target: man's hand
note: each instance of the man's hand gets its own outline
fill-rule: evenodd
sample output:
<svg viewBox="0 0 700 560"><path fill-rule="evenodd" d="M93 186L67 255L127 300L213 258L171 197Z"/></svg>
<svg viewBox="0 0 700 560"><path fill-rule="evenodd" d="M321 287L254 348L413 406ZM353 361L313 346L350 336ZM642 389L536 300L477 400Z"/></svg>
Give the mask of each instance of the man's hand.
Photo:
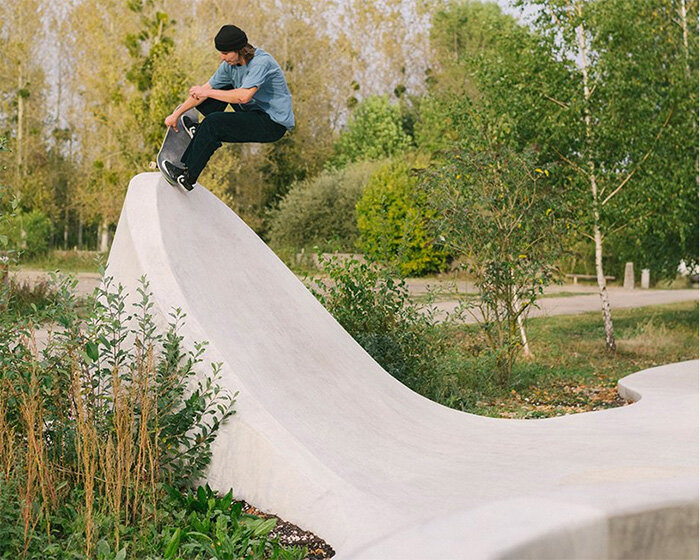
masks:
<svg viewBox="0 0 700 560"><path fill-rule="evenodd" d="M189 91L190 96L198 100L202 100L207 98L208 96L209 89L204 87L198 86L192 86Z"/></svg>
<svg viewBox="0 0 700 560"><path fill-rule="evenodd" d="M164 122L167 127L171 127L176 131L174 132L178 132L177 123L178 119L178 115L174 113L173 113L167 117L166 118Z"/></svg>

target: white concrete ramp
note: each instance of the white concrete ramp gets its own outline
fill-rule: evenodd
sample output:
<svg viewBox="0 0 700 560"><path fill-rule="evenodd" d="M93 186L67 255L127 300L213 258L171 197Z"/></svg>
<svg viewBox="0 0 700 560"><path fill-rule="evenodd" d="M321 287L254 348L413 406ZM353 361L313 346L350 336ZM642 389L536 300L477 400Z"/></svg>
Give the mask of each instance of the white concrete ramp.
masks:
<svg viewBox="0 0 700 560"><path fill-rule="evenodd" d="M235 495L320 535L336 549L338 558L565 558L694 557L697 553L698 455L698 362L689 362L647 370L624 379L623 391L642 400L628 407L551 419L522 421L485 418L451 410L417 395L391 377L346 333L264 243L230 209L199 184L190 194L171 187L156 173L144 173L131 181L109 260L108 273L134 292L139 276L148 275L158 312L164 317L175 306L187 312L186 338L209 341L208 359L223 362L223 385L239 393L237 413L218 436L208 479L211 485L224 491L233 486Z"/></svg>

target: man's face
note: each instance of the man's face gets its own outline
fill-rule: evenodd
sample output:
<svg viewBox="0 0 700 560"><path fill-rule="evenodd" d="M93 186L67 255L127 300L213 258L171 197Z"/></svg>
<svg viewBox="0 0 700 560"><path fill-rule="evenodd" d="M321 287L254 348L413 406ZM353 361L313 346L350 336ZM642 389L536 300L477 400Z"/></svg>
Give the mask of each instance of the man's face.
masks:
<svg viewBox="0 0 700 560"><path fill-rule="evenodd" d="M223 52L219 51L220 60L232 66L234 65L239 66L245 64L244 59L238 53L234 51L227 52Z"/></svg>

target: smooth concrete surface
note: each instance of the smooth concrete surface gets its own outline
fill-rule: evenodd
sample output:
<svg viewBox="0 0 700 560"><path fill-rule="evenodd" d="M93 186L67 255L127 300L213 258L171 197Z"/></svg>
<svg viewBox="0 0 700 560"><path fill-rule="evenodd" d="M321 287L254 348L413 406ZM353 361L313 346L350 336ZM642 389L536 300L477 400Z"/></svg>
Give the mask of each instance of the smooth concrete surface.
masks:
<svg viewBox="0 0 700 560"><path fill-rule="evenodd" d="M631 558L639 549L697 555L698 459L698 365L697 361L654 368L628 377L620 383L622 393L641 400L627 407L556 418L526 421L485 418L449 409L415 394L390 376L349 336L262 241L232 211L199 184L190 194L168 185L157 173L144 173L132 179L106 270L134 294L139 276L147 275L162 322L173 307L183 308L188 318L182 333L188 341L209 340L207 359L222 363L222 385L239 393L235 414L215 442L208 482L221 491L233 488L236 496L321 536L333 546L339 559L468 558Z"/></svg>

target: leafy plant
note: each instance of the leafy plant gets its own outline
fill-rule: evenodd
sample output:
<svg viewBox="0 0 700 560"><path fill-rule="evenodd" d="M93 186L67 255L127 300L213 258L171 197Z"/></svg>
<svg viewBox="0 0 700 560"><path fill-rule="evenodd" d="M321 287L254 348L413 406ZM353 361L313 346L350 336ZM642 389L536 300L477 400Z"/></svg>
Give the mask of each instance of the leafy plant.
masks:
<svg viewBox="0 0 700 560"><path fill-rule="evenodd" d="M134 533L153 531L149 521L157 518L163 483L186 486L203 473L210 459L210 446L219 427L232 414L235 395L224 393L216 382L220 366L213 364L211 376L200 375L205 343L194 344L194 351L185 351L180 331L184 315L175 309L168 329L161 333L154 324L148 281L142 277L138 291L141 298L129 307L125 290L106 278L92 299L87 319L80 317L74 279L58 278L54 287L55 301L38 317L0 318L0 472L4 484L18 490L5 498L19 515L22 538L8 543L5 549L35 553L62 543L59 549L81 550L87 556L108 555L107 543L120 555L124 537L134 542ZM43 348L37 344L34 334L36 319L48 319L59 325Z"/></svg>
<svg viewBox="0 0 700 560"><path fill-rule="evenodd" d="M435 321L428 312L423 312L409 300L407 287L404 280L395 278L390 272L375 265L354 260L331 259L321 259L322 268L328 279L317 279L311 289L319 301L329 310L345 329L383 368L395 377L413 388L418 388L428 373L435 358L440 352L440 341L432 336Z"/></svg>
<svg viewBox="0 0 700 560"><path fill-rule="evenodd" d="M493 146L486 142L481 151L457 149L451 152L449 161L424 173L422 184L434 213L433 225L450 251L463 260L479 291L479 299L464 302L464 306L476 319L486 335L503 386L510 385L513 363L523 343L524 320L546 285L552 281L555 270L554 264L561 253L564 223L560 216L562 210L561 195L546 184L550 172L534 166L532 153L521 155L501 146Z"/></svg>
<svg viewBox="0 0 700 560"><path fill-rule="evenodd" d="M338 170L327 171L311 179L296 183L291 188L276 210L270 213L270 244L277 248L289 248L296 249L318 247L324 250L335 250L350 251L354 249L358 234L355 212L355 207L371 174L376 170L377 164L359 162Z"/></svg>
<svg viewBox="0 0 700 560"><path fill-rule="evenodd" d="M207 558L215 558L221 560L234 560L240 558L258 558L286 560L300 560L306 556L307 549L294 547L286 550L280 546L278 540L269 538L270 533L278 522L273 518L264 519L256 516L242 513L243 507L242 502L234 502L232 491L223 496L217 496L208 485L198 487L195 491L187 490L183 493L173 487L166 487L175 512L182 517L182 523L172 534L164 550L165 560L177 558L180 553L187 552L189 557L203 555Z"/></svg>
<svg viewBox="0 0 700 560"><path fill-rule="evenodd" d="M421 275L443 269L447 261L447 251L435 244L430 232L429 221L434 217L434 212L427 203L427 194L420 189L408 163L401 160L396 160L385 165L371 177L356 208L359 235L358 246L369 258L385 263L389 263L397 267L402 275L409 276Z"/></svg>
<svg viewBox="0 0 700 560"><path fill-rule="evenodd" d="M412 145L412 138L403 130L401 110L397 104L391 104L386 96L370 96L356 106L345 129L334 146L335 155L331 158L329 166L334 169L355 161L384 159L401 153Z"/></svg>
<svg viewBox="0 0 700 560"><path fill-rule="evenodd" d="M22 257L34 257L46 254L48 250L51 230L51 222L48 217L37 210L26 212L15 212L0 223L0 233L7 241L7 245L10 249L20 252Z"/></svg>

